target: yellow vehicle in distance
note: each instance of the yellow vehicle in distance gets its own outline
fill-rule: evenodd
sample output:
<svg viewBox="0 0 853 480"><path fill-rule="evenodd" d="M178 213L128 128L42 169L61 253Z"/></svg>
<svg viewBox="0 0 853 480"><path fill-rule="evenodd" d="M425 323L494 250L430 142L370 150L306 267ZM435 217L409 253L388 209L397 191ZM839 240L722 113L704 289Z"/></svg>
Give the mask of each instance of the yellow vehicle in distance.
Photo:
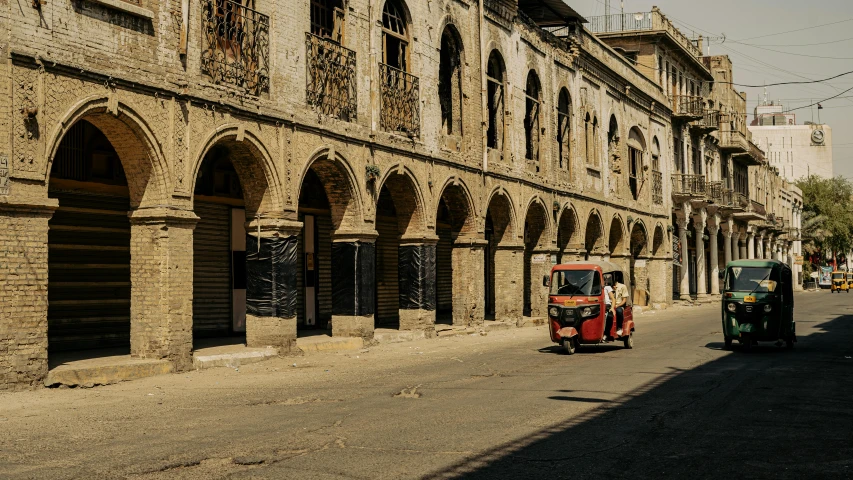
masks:
<svg viewBox="0 0 853 480"><path fill-rule="evenodd" d="M848 283L848 274L845 272L839 271L835 271L831 273L831 293L845 291L849 293L850 289Z"/></svg>
<svg viewBox="0 0 853 480"><path fill-rule="evenodd" d="M853 288L853 272L849 273L847 273L847 275L848 291Z"/></svg>

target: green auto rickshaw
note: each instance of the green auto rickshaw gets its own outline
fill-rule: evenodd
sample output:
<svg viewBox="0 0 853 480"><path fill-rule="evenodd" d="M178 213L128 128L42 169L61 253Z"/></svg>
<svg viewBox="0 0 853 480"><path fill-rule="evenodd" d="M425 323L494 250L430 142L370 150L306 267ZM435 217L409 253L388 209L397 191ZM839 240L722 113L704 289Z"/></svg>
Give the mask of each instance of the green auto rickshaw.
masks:
<svg viewBox="0 0 853 480"><path fill-rule="evenodd" d="M789 266L777 260L741 260L730 262L726 267L722 305L722 320L725 345L728 350L736 338L744 349L748 350L759 341L785 341L788 348L792 348L797 340L793 315L794 305L792 272Z"/></svg>

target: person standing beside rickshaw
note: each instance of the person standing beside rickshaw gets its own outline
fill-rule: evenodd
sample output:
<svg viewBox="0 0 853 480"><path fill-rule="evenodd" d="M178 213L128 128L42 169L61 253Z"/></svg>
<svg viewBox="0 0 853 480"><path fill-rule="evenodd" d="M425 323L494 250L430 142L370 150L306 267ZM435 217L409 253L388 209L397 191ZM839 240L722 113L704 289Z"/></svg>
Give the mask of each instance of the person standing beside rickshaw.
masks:
<svg viewBox="0 0 853 480"><path fill-rule="evenodd" d="M614 288L614 294L613 308L615 312L617 324L617 337L621 337L623 333L622 326L623 328L624 314L624 308L627 304L629 293L627 287L617 279Z"/></svg>
<svg viewBox="0 0 853 480"><path fill-rule="evenodd" d="M612 324L614 314L613 309L613 277L609 273L603 276L605 285L604 290L605 312L605 327L603 340L611 339L610 336L610 331Z"/></svg>

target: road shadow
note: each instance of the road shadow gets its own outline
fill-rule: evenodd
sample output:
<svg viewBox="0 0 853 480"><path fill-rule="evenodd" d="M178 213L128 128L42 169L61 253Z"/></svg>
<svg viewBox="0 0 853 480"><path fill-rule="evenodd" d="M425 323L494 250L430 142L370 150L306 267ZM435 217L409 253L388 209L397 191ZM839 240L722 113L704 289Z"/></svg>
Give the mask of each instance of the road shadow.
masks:
<svg viewBox="0 0 853 480"><path fill-rule="evenodd" d="M546 398L573 402L598 403L602 405L536 432L475 455L422 477L429 479L491 479L602 478L650 479L667 478L853 478L853 357L853 315L843 315L817 325L815 331L800 338L793 351L767 344L746 353L735 351L690 369L675 369L615 399L608 400L560 395ZM711 342L705 348L719 349L723 343ZM543 353L555 353L556 347L539 349Z"/></svg>

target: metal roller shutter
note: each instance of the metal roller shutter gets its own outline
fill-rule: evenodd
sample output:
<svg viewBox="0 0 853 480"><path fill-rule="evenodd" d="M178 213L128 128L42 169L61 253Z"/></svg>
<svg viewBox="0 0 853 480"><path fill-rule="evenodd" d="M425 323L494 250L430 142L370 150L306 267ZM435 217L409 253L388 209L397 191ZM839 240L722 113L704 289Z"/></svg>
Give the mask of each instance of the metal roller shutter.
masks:
<svg viewBox="0 0 853 480"><path fill-rule="evenodd" d="M128 346L130 337L130 226L128 216L129 198L69 192L51 192L50 196L59 200L59 206L49 223L48 244L49 251L48 316L48 334L49 350L55 351Z"/></svg>
<svg viewBox="0 0 853 480"><path fill-rule="evenodd" d="M305 266L304 261L305 257L304 238L304 227L297 236L297 254L299 259L297 263L299 269L299 273L297 276L297 326L305 326ZM300 214L298 218L300 222L304 222L304 215Z"/></svg>
<svg viewBox="0 0 853 480"><path fill-rule="evenodd" d="M395 217L378 217L376 227L379 235L376 241L376 313L375 322L377 326L389 326L399 322L399 251L398 227Z"/></svg>
<svg viewBox="0 0 853 480"><path fill-rule="evenodd" d="M332 293L331 234L333 227L331 217L328 214L316 217L317 237L318 241L317 250L317 265L319 278L318 295L319 306L318 313L318 326L325 329L332 315Z"/></svg>
<svg viewBox="0 0 853 480"><path fill-rule="evenodd" d="M231 334L232 309L231 248L230 243L231 229L230 218L231 206L225 205L196 202L194 208L196 215L200 217L194 231L193 288L193 325L194 335L200 337Z"/></svg>
<svg viewBox="0 0 853 480"><path fill-rule="evenodd" d="M437 233L439 238L436 252L437 312L446 314L452 312L452 234L450 228L443 228L439 227Z"/></svg>

